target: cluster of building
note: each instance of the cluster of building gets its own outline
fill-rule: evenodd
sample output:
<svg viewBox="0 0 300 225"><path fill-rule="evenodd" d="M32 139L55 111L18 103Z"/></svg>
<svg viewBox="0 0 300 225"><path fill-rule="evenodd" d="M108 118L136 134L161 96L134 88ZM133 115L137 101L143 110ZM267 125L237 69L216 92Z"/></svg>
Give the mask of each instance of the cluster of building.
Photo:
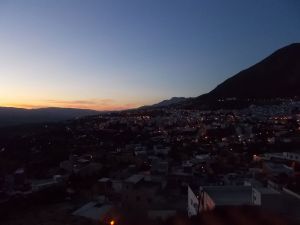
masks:
<svg viewBox="0 0 300 225"><path fill-rule="evenodd" d="M294 220L300 221L296 211L300 209L300 117L299 104L294 102L285 102L278 106L253 106L240 110L218 110L212 111L165 109L156 109L138 110L104 114L97 116L82 118L64 123L59 136L55 136L58 132L49 132L46 140L38 134L28 137L29 149L29 160L11 174L2 175L1 180L2 187L1 192L9 201L9 196L36 192L60 185L65 189L66 198L69 202L80 197L81 207L74 208L73 215L85 217L94 220L109 220L125 215L133 218L137 216L153 219L167 219L179 213L186 214L191 217L219 207L241 206L245 205L273 212ZM53 163L44 164L42 168L48 168L38 179L31 170L36 170L43 161L44 148L53 148L59 140L65 147L65 154L53 156L51 150L46 153L54 159ZM9 145L2 147L8 150Z"/></svg>

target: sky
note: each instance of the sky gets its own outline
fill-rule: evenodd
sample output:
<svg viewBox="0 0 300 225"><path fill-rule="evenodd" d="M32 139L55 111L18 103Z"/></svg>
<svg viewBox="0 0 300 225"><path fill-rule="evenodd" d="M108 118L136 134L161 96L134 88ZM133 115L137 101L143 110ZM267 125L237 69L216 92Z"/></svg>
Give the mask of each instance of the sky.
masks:
<svg viewBox="0 0 300 225"><path fill-rule="evenodd" d="M63 107L86 108L101 110L117 110L137 107L154 103L173 97L194 97L210 91L220 83L240 71L256 63L279 48L295 42L300 42L300 1L296 0L176 0L24 0L0 0L0 106L7 106L31 108L48 107Z"/></svg>

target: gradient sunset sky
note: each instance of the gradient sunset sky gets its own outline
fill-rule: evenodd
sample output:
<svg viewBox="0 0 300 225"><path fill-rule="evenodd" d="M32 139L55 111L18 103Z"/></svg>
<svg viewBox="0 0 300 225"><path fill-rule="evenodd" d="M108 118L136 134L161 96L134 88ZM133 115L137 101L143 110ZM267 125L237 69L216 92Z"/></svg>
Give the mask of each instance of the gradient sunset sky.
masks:
<svg viewBox="0 0 300 225"><path fill-rule="evenodd" d="M300 42L300 1L295 0L169 0L59 0L0 0L0 106L10 106L32 108L50 106L88 108L100 110L122 109L155 103L174 96L194 97L209 91L225 79L257 62L279 48L294 42Z"/></svg>

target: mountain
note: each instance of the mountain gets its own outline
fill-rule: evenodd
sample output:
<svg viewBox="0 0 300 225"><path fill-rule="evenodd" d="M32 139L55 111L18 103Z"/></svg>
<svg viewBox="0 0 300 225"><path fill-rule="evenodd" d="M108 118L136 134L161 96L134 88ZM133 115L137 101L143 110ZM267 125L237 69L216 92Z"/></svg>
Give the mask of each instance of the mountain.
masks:
<svg viewBox="0 0 300 225"><path fill-rule="evenodd" d="M83 109L67 108L48 108L32 109L28 109L8 107L0 107L0 127L17 125L31 123L54 122L66 120L84 116L93 115L99 114L100 112L92 110Z"/></svg>
<svg viewBox="0 0 300 225"><path fill-rule="evenodd" d="M187 100L189 98L181 97L173 97L170 99L161 101L161 102L151 105L147 106L143 106L139 108L141 109L156 108L164 107L168 107L174 105L179 104Z"/></svg>
<svg viewBox="0 0 300 225"><path fill-rule="evenodd" d="M216 102L219 99L224 99L233 98L239 101L245 101L248 99L263 99L286 98L300 96L300 43L294 43L278 50L263 60L247 69L240 72L223 82L210 92L195 98L186 101L181 105L191 107L197 107L203 104L209 105Z"/></svg>

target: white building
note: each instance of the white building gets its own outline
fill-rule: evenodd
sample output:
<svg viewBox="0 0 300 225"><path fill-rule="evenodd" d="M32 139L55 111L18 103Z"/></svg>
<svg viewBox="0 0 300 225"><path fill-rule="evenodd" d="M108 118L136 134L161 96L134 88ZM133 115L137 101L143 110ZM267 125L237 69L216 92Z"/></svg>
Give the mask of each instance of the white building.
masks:
<svg viewBox="0 0 300 225"><path fill-rule="evenodd" d="M216 207L221 206L233 206L252 205L252 186L202 186L195 192L188 186L188 217L194 216L203 211L208 211L212 210Z"/></svg>

